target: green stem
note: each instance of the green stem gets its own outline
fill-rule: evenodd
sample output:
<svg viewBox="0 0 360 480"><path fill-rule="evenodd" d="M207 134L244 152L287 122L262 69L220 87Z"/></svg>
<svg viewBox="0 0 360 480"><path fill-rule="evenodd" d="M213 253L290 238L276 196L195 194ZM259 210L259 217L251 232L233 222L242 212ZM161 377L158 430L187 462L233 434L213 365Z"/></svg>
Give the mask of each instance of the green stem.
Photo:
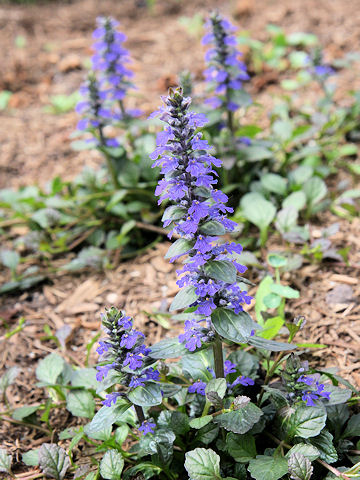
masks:
<svg viewBox="0 0 360 480"><path fill-rule="evenodd" d="M104 154L106 161L108 170L113 182L113 184L116 189L120 189L120 186L116 173L112 159L108 154L103 151L102 153ZM99 132L100 142L102 147L106 147L106 143L105 138L103 132L102 126L99 126Z"/></svg>
<svg viewBox="0 0 360 480"><path fill-rule="evenodd" d="M267 227L266 227L260 230L260 247L262 247L266 244L267 238Z"/></svg>
<svg viewBox="0 0 360 480"><path fill-rule="evenodd" d="M266 386L269 382L280 363L283 357L285 352L279 352L279 353L271 368L270 368L266 374L266 375L263 386ZM258 402L258 405L261 405L261 401L263 397L265 391L264 388L263 388L259 396Z"/></svg>
<svg viewBox="0 0 360 480"><path fill-rule="evenodd" d="M220 339L221 338L217 338L213 344L214 361L215 371L216 378L225 378L224 371L224 365L223 356L222 343Z"/></svg>

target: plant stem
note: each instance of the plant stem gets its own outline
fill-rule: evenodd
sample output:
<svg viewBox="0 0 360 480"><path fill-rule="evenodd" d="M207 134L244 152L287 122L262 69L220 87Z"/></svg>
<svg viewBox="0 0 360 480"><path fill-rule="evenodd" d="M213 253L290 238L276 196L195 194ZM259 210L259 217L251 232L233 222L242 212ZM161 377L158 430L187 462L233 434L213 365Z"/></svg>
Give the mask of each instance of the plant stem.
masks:
<svg viewBox="0 0 360 480"><path fill-rule="evenodd" d="M279 352L279 353L271 368L270 368L266 374L263 386L267 385L272 377L276 369L281 361L282 357L284 356L284 352ZM265 391L264 388L263 388L261 392L257 403L258 403L259 406L261 403L261 401Z"/></svg>
<svg viewBox="0 0 360 480"><path fill-rule="evenodd" d="M113 183L113 184L116 189L120 189L120 186L116 173L113 163L112 158L107 153L103 152L105 157L109 173L111 176ZM99 132L100 142L102 147L106 147L106 143L102 128L103 127L99 126Z"/></svg>
<svg viewBox="0 0 360 480"><path fill-rule="evenodd" d="M144 412L143 411L142 407L137 405L134 405L135 410L140 424L142 424L145 420Z"/></svg>
<svg viewBox="0 0 360 480"><path fill-rule="evenodd" d="M220 339L216 338L215 342L213 344L214 362L216 379L217 378L225 378L224 371L224 365L223 356L222 343Z"/></svg>

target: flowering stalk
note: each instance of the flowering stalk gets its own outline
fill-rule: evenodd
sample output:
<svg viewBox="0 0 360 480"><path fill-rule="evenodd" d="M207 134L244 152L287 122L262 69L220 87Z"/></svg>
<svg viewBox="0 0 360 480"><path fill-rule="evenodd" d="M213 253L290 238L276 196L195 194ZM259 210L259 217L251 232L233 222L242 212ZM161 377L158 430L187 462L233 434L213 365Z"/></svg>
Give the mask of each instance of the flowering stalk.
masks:
<svg viewBox="0 0 360 480"><path fill-rule="evenodd" d="M126 64L131 63L130 55L128 50L124 48L122 44L127 38L125 34L116 30L120 23L110 17L99 17L97 20L97 27L93 33L93 38L96 40L93 46L95 52L92 58L92 64L94 71L98 71L101 84L101 86L107 89L107 94L108 98L118 103L120 110L116 115L118 119L137 116L142 113L140 110L130 109L126 110L124 104L124 99L129 89L134 89L135 87L131 80L133 76L133 72L127 68Z"/></svg>
<svg viewBox="0 0 360 480"><path fill-rule="evenodd" d="M330 106L333 100L333 90L329 86L327 82L328 78L336 74L335 70L328 64L324 62L323 58L323 54L321 48L315 48L311 54L307 56L306 61L308 68L309 72L318 83L322 89L324 93L325 97L321 103L325 106Z"/></svg>
<svg viewBox="0 0 360 480"><path fill-rule="evenodd" d="M154 361L148 356L151 350L144 345L145 338L143 333L133 328L133 323L132 319L114 307L106 310L102 317L102 324L104 329L108 336L105 340L101 340L97 349L97 353L102 356L107 363L97 367L97 372L96 379L100 382L108 375L111 370L115 370L120 383L124 387L122 392L115 392L108 394L103 402L104 405L109 407L116 402L118 397L124 396L127 397L132 390L140 386L144 386L148 382L155 382L159 380L160 374L157 370L150 366ZM145 420L145 416L141 406L134 405L141 426L139 430L145 434L151 430L151 425L154 425Z"/></svg>
<svg viewBox="0 0 360 480"><path fill-rule="evenodd" d="M116 139L110 138L106 138L104 131L105 127L111 124L113 116L111 110L111 106L108 101L106 91L102 90L95 74L89 74L86 82L80 87L80 93L83 98L76 106L76 112L82 114L83 118L79 121L77 126L78 130L97 132L97 135L90 139L90 142L99 147L104 154L106 159L108 169L115 187L118 188L120 187L116 173L115 167L112 159L106 151L106 147L118 147L119 145Z"/></svg>
<svg viewBox="0 0 360 480"><path fill-rule="evenodd" d="M111 148L121 148L120 142L115 138L106 138L106 129L121 121L127 121L140 115L141 111L137 109L125 109L124 100L129 88L135 88L130 79L134 75L125 65L131 61L128 51L121 44L127 39L123 33L117 31L118 22L111 18L99 17L97 21L97 27L92 35L96 41L93 46L95 52L92 58L93 71L89 75L86 81L80 88L80 93L83 98L76 107L76 111L84 117L78 122L77 129L83 131L90 132L94 136L88 141L93 144L105 155L107 166L115 188L120 188L118 179L117 164L122 157L126 156L125 150L119 149L122 153L120 158L118 151L115 158L111 152Z"/></svg>
<svg viewBox="0 0 360 480"><path fill-rule="evenodd" d="M222 17L219 13L214 12L207 23L208 33L206 33L202 40L203 45L211 44L215 47L208 50L205 56L208 67L204 72L205 78L210 83L210 87L217 95L210 98L205 102L214 108L219 108L226 112L227 116L227 125L231 133L234 134L234 127L233 116L235 111L241 106L239 102L237 92L242 89L243 82L249 79L245 64L237 58L242 54L236 48L237 43L236 38L232 33L237 29L230 22Z"/></svg>
<svg viewBox="0 0 360 480"><path fill-rule="evenodd" d="M236 274L245 272L246 267L236 262L235 254L241 254L242 246L233 242L218 243L218 236L234 230L237 224L227 218L227 213L234 211L225 205L228 199L224 193L215 188L217 181L213 166L220 167L222 162L207 152L212 148L196 129L207 123L205 115L189 111L191 99L183 96L181 88L174 91L170 89L168 97L164 99L165 106L152 115L161 114L161 120L167 124L164 129L157 137L157 147L150 157L155 161L153 166L160 166L164 177L159 182L156 191L160 203L168 199L177 204L166 208L163 218L164 227L171 225L170 237L175 233L181 237L170 247L167 257L173 261L187 254L185 266L177 273L181 276L176 283L183 289L174 300L172 310L189 306L194 307L193 312L185 323L185 332L179 336L179 340L191 352L207 343L215 345L214 349L216 373L217 377L224 377L221 340L212 325L211 316L214 310L221 306L237 314L242 311L242 303L250 304L251 297L239 287Z"/></svg>
<svg viewBox="0 0 360 480"><path fill-rule="evenodd" d="M312 375L309 371L309 366L307 361L301 363L298 357L291 355L286 363L286 368L283 374L283 382L288 392L287 396L291 403L302 401L308 406L316 406L315 402L321 399L330 400L331 393L325 390L325 384L320 383L320 374L316 373Z"/></svg>

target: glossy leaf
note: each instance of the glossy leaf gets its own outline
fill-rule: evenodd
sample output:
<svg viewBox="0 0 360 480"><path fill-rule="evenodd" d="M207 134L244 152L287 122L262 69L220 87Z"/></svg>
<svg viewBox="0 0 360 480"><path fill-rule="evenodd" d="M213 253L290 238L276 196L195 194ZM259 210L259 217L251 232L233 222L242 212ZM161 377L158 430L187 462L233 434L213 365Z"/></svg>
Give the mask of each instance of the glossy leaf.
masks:
<svg viewBox="0 0 360 480"><path fill-rule="evenodd" d="M300 453L294 453L290 455L288 462L288 467L290 478L292 480L310 480L313 472L313 468L311 464L310 460Z"/></svg>
<svg viewBox="0 0 360 480"><path fill-rule="evenodd" d="M80 417L91 418L94 416L95 406L95 402L93 397L91 393L87 391L83 390L71 390L67 395L66 402L66 407L69 412L74 416Z"/></svg>
<svg viewBox="0 0 360 480"><path fill-rule="evenodd" d="M188 351L182 343L181 345L176 337L171 339L165 339L151 346L151 351L149 354L150 358L159 359L176 358L181 356L187 353Z"/></svg>
<svg viewBox="0 0 360 480"><path fill-rule="evenodd" d="M128 395L129 400L134 404L140 406L144 407L148 407L157 405L161 404L162 400L161 387L159 384L153 383L148 383L143 386L140 386L131 391Z"/></svg>
<svg viewBox="0 0 360 480"><path fill-rule="evenodd" d="M195 287L191 286L186 286L179 291L173 300L170 306L169 310L172 311L185 308L189 306L195 302L198 298L198 296L195 292Z"/></svg>
<svg viewBox="0 0 360 480"><path fill-rule="evenodd" d="M204 416L192 419L189 423L190 427L196 429L200 429L208 424L212 421L213 417L210 415L206 415Z"/></svg>
<svg viewBox="0 0 360 480"><path fill-rule="evenodd" d="M220 457L211 449L200 448L196 448L195 450L190 451L185 454L185 462L184 466L189 475L192 480L215 480L221 478L220 473Z"/></svg>
<svg viewBox="0 0 360 480"><path fill-rule="evenodd" d="M231 432L227 434L226 441L226 450L237 462L244 463L248 462L256 456L256 450L255 439L251 434L239 435Z"/></svg>
<svg viewBox="0 0 360 480"><path fill-rule="evenodd" d="M270 456L260 455L250 461L248 469L253 479L258 480L277 480L284 476L288 471L288 464L287 460L283 457L277 456L276 457Z"/></svg>
<svg viewBox="0 0 360 480"><path fill-rule="evenodd" d="M121 475L124 465L124 460L122 456L118 451L114 449L109 449L111 450L107 450L101 461L100 466L100 473L103 478L107 480L121 480L122 476Z"/></svg>
<svg viewBox="0 0 360 480"><path fill-rule="evenodd" d="M64 359L60 356L54 353L52 353L44 358L44 359L40 361L36 369L36 375L38 379L42 382L46 384L55 384L59 376L63 370L65 363Z"/></svg>
<svg viewBox="0 0 360 480"><path fill-rule="evenodd" d="M317 436L325 426L326 420L326 411L320 407L309 407L305 405L299 405L293 414L284 421L283 425L289 438L296 436L306 439Z"/></svg>
<svg viewBox="0 0 360 480"><path fill-rule="evenodd" d="M237 314L230 310L225 308L217 308L211 315L213 325L217 333L221 336L235 343L246 343L248 340L253 330L257 328L257 326L248 313L243 311Z"/></svg>
<svg viewBox="0 0 360 480"><path fill-rule="evenodd" d="M222 261L211 261L207 263L204 267L205 272L210 278L221 281L231 284L235 283L237 274L237 270L233 263L224 260Z"/></svg>
<svg viewBox="0 0 360 480"><path fill-rule="evenodd" d="M171 245L167 252L165 256L166 259L169 259L184 254L192 249L194 245L194 242L192 241L181 238L179 238Z"/></svg>
<svg viewBox="0 0 360 480"><path fill-rule="evenodd" d="M64 449L55 444L43 443L39 450L39 465L43 473L46 475L56 479L57 480L63 480L68 469L70 465L69 459Z"/></svg>
<svg viewBox="0 0 360 480"><path fill-rule="evenodd" d="M214 417L214 422L224 429L235 433L242 434L247 433L259 420L263 413L255 404L251 403L247 403L246 405L236 410L229 412L223 413Z"/></svg>

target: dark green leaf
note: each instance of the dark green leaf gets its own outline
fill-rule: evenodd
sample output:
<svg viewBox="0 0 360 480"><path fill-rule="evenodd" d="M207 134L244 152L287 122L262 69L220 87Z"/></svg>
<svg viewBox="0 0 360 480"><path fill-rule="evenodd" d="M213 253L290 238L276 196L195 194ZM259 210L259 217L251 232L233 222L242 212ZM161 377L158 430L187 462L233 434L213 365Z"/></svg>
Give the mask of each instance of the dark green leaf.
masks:
<svg viewBox="0 0 360 480"><path fill-rule="evenodd" d="M327 391L331 392L330 396L330 400L325 404L328 405L333 405L342 404L346 402L351 396L351 390L346 389L338 387L333 385L328 385L327 383L326 387L326 391Z"/></svg>
<svg viewBox="0 0 360 480"><path fill-rule="evenodd" d="M162 472L162 468L156 465L151 462L142 462L128 469L124 473L124 480L132 480L140 477L137 474L141 475L140 479L147 480L154 477L159 478L160 473Z"/></svg>
<svg viewBox="0 0 360 480"><path fill-rule="evenodd" d="M342 435L342 438L360 437L360 412L359 414L353 415L348 422L344 431Z"/></svg>
<svg viewBox="0 0 360 480"><path fill-rule="evenodd" d="M255 336L253 336L248 339L248 343L258 348L260 348L271 351L283 351L292 350L296 348L296 345L295 345L288 343L277 342L275 341L262 338Z"/></svg>
<svg viewBox="0 0 360 480"><path fill-rule="evenodd" d="M109 449L111 450L107 450L104 456L101 461L100 466L100 473L103 478L107 480L121 480L121 473L123 469L124 465L124 460L122 456L118 451L114 449Z"/></svg>
<svg viewBox="0 0 360 480"><path fill-rule="evenodd" d="M190 427L196 429L200 429L208 424L212 421L213 417L210 415L205 415L205 416L197 418L192 419L189 423Z"/></svg>
<svg viewBox="0 0 360 480"><path fill-rule="evenodd" d="M291 480L310 480L313 472L313 468L311 464L310 460L300 453L292 453L288 461L288 467L289 473Z"/></svg>
<svg viewBox="0 0 360 480"><path fill-rule="evenodd" d="M226 430L239 434L243 434L249 431L259 420L263 413L255 404L251 403L247 403L246 405L236 410L218 415L219 416L214 417L214 422Z"/></svg>
<svg viewBox="0 0 360 480"><path fill-rule="evenodd" d="M228 433L226 439L226 447L227 451L237 462L244 463L248 462L256 456L256 449L255 440L253 436L248 434L240 435L232 433Z"/></svg>
<svg viewBox="0 0 360 480"><path fill-rule="evenodd" d="M254 377L259 367L258 360L256 356L251 354L248 352L239 349L231 353L228 358L231 362L237 365L241 366L241 371L242 375L247 376Z"/></svg>
<svg viewBox="0 0 360 480"><path fill-rule="evenodd" d="M254 459L250 460L248 470L253 478L256 480L277 480L284 476L288 471L288 464L287 460L283 457L272 457L263 455L259 455Z"/></svg>
<svg viewBox="0 0 360 480"><path fill-rule="evenodd" d="M162 400L161 387L159 384L153 383L148 383L144 386L140 386L131 391L128 395L129 400L134 404L144 407L147 407L161 404Z"/></svg>
<svg viewBox="0 0 360 480"><path fill-rule="evenodd" d="M201 225L200 229L200 233L207 235L213 236L224 235L226 232L224 226L219 222L215 220L211 220Z"/></svg>
<svg viewBox="0 0 360 480"><path fill-rule="evenodd" d="M62 480L65 476L66 472L70 465L69 459L64 449L55 444L43 443L39 450L39 464L42 471L45 475L49 476L58 480Z"/></svg>
<svg viewBox="0 0 360 480"><path fill-rule="evenodd" d="M189 475L192 480L215 480L221 478L220 473L220 458L214 451L210 449L201 448L197 448L194 450L190 451L185 454L185 468Z"/></svg>
<svg viewBox="0 0 360 480"><path fill-rule="evenodd" d="M176 358L181 356L187 353L188 351L182 343L181 345L176 337L172 339L165 339L151 346L151 351L149 354L150 358L159 359Z"/></svg>
<svg viewBox="0 0 360 480"><path fill-rule="evenodd" d="M235 283L237 274L237 270L233 263L224 260L222 261L211 261L205 264L204 268L205 272L210 278L221 281L231 284Z"/></svg>
<svg viewBox="0 0 360 480"><path fill-rule="evenodd" d="M219 427L218 425L211 422L208 423L208 424L201 428L199 430L196 435L194 440L197 444L200 443L207 445L211 444L217 437L218 439L219 431Z"/></svg>
<svg viewBox="0 0 360 480"><path fill-rule="evenodd" d="M250 337L253 330L257 327L247 312L243 311L237 314L230 310L225 308L217 308L211 315L213 325L217 333L223 337L235 343L246 343Z"/></svg>
<svg viewBox="0 0 360 480"><path fill-rule="evenodd" d="M286 419L283 424L289 438L293 438L295 436L301 437L306 439L317 436L325 426L326 420L326 410L320 407L311 407L304 405L299 405L293 414Z"/></svg>
<svg viewBox="0 0 360 480"><path fill-rule="evenodd" d="M173 443L176 437L172 431L161 429L157 429L153 435L145 435L140 438L139 446L140 448L139 452L140 456L149 455L154 455L153 459L154 463L158 463L155 460L157 456L159 461L163 464L168 463L171 459L173 455Z"/></svg>
<svg viewBox="0 0 360 480"><path fill-rule="evenodd" d="M179 238L171 245L167 252L165 256L166 259L169 259L184 254L192 249L194 245L194 242L192 241L181 238Z"/></svg>
<svg viewBox="0 0 360 480"><path fill-rule="evenodd" d="M316 447L319 452L320 459L330 464L336 462L338 458L337 452L333 444L333 437L329 431L325 429L323 429L320 434L310 439L311 444Z"/></svg>
<svg viewBox="0 0 360 480"><path fill-rule="evenodd" d="M183 207L181 207L174 205L172 206L167 207L162 217L162 222L165 222L166 220L170 220L174 221L183 218L186 213L186 209Z"/></svg>
<svg viewBox="0 0 360 480"><path fill-rule="evenodd" d="M87 425L85 427L86 434L91 436L93 434L97 432L101 432L112 425L116 422L120 420L123 414L131 407L131 403L124 400L120 400L118 399L115 405L113 405L110 407L104 406L96 413L91 422Z"/></svg>
<svg viewBox="0 0 360 480"><path fill-rule="evenodd" d="M220 399L224 398L226 392L227 386L225 378L219 378L215 379L211 379L208 383L205 389L205 393L207 394L211 392L215 392L219 395Z"/></svg>
<svg viewBox="0 0 360 480"><path fill-rule="evenodd" d="M207 382L213 378L211 374L208 370L208 366L209 367L213 368L213 360L212 353L209 349L205 350L206 349L193 353L188 353L182 357L181 362L184 374L189 378L195 379L199 379Z"/></svg>
<svg viewBox="0 0 360 480"><path fill-rule="evenodd" d="M157 426L165 430L169 430L173 431L177 435L183 435L187 433L190 429L188 416L183 412L163 410L160 414L157 420Z"/></svg>
<svg viewBox="0 0 360 480"><path fill-rule="evenodd" d="M195 302L198 298L198 296L195 292L195 288L196 287L188 285L190 286L183 287L177 294L173 300L170 306L169 310L172 311L185 308L189 306Z"/></svg>
<svg viewBox="0 0 360 480"><path fill-rule="evenodd" d="M290 458L291 455L296 454L300 454L307 458L311 461L316 460L314 459L319 458L320 454L319 450L314 446L310 444L301 443L297 443L299 444L295 444L287 453L285 457Z"/></svg>

